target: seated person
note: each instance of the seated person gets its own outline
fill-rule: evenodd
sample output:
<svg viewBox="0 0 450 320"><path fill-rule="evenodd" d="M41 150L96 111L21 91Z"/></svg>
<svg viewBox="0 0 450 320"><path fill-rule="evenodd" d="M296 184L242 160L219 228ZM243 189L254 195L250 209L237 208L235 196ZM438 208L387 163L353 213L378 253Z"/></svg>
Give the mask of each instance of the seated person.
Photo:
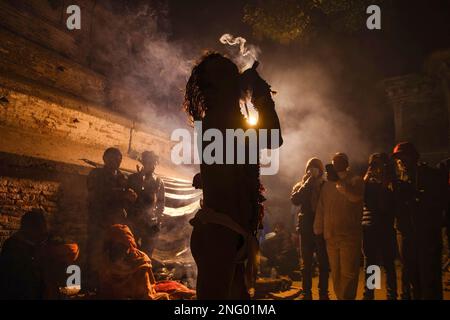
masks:
<svg viewBox="0 0 450 320"><path fill-rule="evenodd" d="M157 293L155 289L155 281L152 270L151 260L145 253L137 249L136 241L128 226L120 224L115 224L110 227L105 238L103 254L101 258L102 262L100 267L99 280L99 298L104 299L134 299L151 300L168 299L167 293Z"/></svg>
<svg viewBox="0 0 450 320"><path fill-rule="evenodd" d="M78 244L71 241L68 241L60 237L50 236L45 246L42 248L40 257L43 270L44 288L44 299L57 299L62 298L62 293L59 288L64 288L67 286L67 282L69 275L67 272L68 267L71 265L77 264L77 259L79 255L79 249Z"/></svg>
<svg viewBox="0 0 450 320"><path fill-rule="evenodd" d="M4 242L0 257L0 299L42 299L44 292L44 282L41 264L40 253L48 238L48 234L47 225L44 213L41 209L32 209L31 211L24 214L21 219L20 229Z"/></svg>
<svg viewBox="0 0 450 320"><path fill-rule="evenodd" d="M276 223L274 230L261 244L261 253L266 267L275 268L278 274L292 276L293 271L298 267L298 254L294 243L292 239L291 235L282 223Z"/></svg>

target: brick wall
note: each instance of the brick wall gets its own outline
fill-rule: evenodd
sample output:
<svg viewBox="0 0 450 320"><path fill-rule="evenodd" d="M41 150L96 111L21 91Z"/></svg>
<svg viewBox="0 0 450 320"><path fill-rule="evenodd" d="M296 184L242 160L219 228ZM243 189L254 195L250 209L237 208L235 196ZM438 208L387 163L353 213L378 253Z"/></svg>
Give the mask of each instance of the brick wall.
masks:
<svg viewBox="0 0 450 320"><path fill-rule="evenodd" d="M21 216L28 210L34 207L42 207L48 214L49 221L51 221L58 210L59 194L60 183L52 181L37 181L29 179L5 177L0 177L0 245L14 232L19 228Z"/></svg>

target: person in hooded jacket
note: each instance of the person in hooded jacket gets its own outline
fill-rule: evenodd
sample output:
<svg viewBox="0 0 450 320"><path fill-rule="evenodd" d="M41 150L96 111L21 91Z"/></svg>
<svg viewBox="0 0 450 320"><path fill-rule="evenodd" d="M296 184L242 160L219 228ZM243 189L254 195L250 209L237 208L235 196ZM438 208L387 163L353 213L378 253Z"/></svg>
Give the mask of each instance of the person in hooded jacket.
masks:
<svg viewBox="0 0 450 320"><path fill-rule="evenodd" d="M442 277L442 232L444 211L448 203L447 197L448 179L448 172L431 167L420 161L420 154L411 142L402 142L395 146L392 156L395 162L396 174L394 181L394 191L396 222L396 227L401 235L400 250L403 264L402 269L402 299L438 300L443 298Z"/></svg>
<svg viewBox="0 0 450 320"><path fill-rule="evenodd" d="M328 290L329 266L325 241L322 235L314 235L313 228L315 213L317 206L321 189L325 181L323 180L324 170L323 163L317 158L312 158L307 162L304 175L301 181L294 186L291 196L291 200L293 204L300 207L300 211L298 215L298 225L297 230L299 231L301 247L300 245L302 261L302 278L303 292L302 299L307 300L312 300L312 291L313 257L315 252L317 257L319 268L319 300L329 300Z"/></svg>
<svg viewBox="0 0 450 320"><path fill-rule="evenodd" d="M397 296L397 282L395 266L396 246L395 240L394 219L394 201L392 183L392 173L389 156L385 153L375 153L370 156L368 169L364 178L365 187L364 206L362 221L363 231L363 248L366 276L366 284L364 290L364 300L374 300L374 288L368 285L368 278L371 276L370 267L374 265L379 266L378 257L381 257L382 263L386 273L386 278L387 300L396 300Z"/></svg>
<svg viewBox="0 0 450 320"><path fill-rule="evenodd" d="M326 166L327 170L327 180L323 186L319 197L314 224L314 233L318 235L323 235L326 242L328 256L330 264L334 292L339 300L353 300L356 296L358 284L361 248L362 232L361 221L363 208L364 188L364 183L361 177L354 174L349 168L349 161L347 155L343 153L336 153L332 160L332 164Z"/></svg>

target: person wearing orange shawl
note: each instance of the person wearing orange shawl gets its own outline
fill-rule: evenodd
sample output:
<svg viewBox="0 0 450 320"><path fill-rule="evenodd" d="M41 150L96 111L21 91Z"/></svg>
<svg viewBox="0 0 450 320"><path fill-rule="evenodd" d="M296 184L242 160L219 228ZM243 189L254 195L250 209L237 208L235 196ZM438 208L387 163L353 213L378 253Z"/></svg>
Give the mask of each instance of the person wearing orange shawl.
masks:
<svg viewBox="0 0 450 320"><path fill-rule="evenodd" d="M40 257L42 264L44 284L44 288L43 299L58 299L63 298L60 288L66 287L67 283L66 283L68 275L66 271L67 271L68 266L74 264L78 258L79 254L79 248L78 244L70 241L65 241L64 239L56 237L50 237L46 244L41 250Z"/></svg>
<svg viewBox="0 0 450 320"><path fill-rule="evenodd" d="M155 281L152 270L151 260L145 253L137 249L137 247L134 236L128 226L120 224L116 224L111 226L107 232L105 240L99 277L99 299L120 299L165 300L170 299L167 293L157 293L155 289Z"/></svg>

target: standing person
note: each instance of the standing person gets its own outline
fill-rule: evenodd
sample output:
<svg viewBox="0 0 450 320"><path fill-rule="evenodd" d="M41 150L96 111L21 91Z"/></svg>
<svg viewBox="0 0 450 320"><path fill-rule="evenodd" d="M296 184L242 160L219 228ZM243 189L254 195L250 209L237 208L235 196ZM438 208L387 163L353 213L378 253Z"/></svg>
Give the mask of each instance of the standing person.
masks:
<svg viewBox="0 0 450 320"><path fill-rule="evenodd" d="M363 252L365 257L366 283L364 290L364 300L374 300L374 289L367 287L367 279L370 275L367 271L368 266L374 265L378 265L378 257L382 257L382 263L386 273L386 278L387 300L397 300L397 282L395 266L396 244L395 240L394 219L394 208L392 184L392 173L389 156L385 153L375 153L370 156L368 169L364 178L365 187L364 206L362 222L363 232Z"/></svg>
<svg viewBox="0 0 450 320"><path fill-rule="evenodd" d="M312 300L312 292L313 254L316 253L319 265L319 300L329 300L328 288L329 272L329 264L325 241L322 235L315 235L313 229L315 214L321 189L324 183L323 175L324 171L323 163L317 158L312 158L307 162L303 179L293 187L291 198L293 204L300 207L300 212L298 215L298 229L300 236L302 264L302 270L303 300Z"/></svg>
<svg viewBox="0 0 450 320"><path fill-rule="evenodd" d="M130 218L133 231L137 242L140 242L140 249L146 253L151 258L160 232L161 218L163 214L165 205L165 189L163 181L155 174L155 169L158 163L158 156L152 151L144 151L141 156L142 169L138 169L137 173L131 175L128 180L130 188L135 191L137 195L137 199L132 206L130 210Z"/></svg>
<svg viewBox="0 0 450 320"><path fill-rule="evenodd" d="M258 153L249 155L258 159L256 164L245 163L237 164L237 152L231 153L223 144L223 159L228 159L226 163L201 163L200 168L203 192L203 205L191 222L193 229L191 240L191 249L198 268L197 287L197 295L199 299L248 299L252 287L254 286L257 242L256 235L262 214L263 190L259 177L259 150L245 150ZM231 60L217 53L207 53L193 69L187 85L184 106L191 120L202 122L202 130L217 129L225 138L227 129L268 129L269 138L273 129L280 131L280 124L271 95L270 87L258 74L255 68L248 69L242 75ZM248 85L252 88L252 103L258 109L259 117L258 123L251 126L240 112L240 100L243 88ZM277 148L283 143L279 134L280 141L268 141L270 147ZM203 141L199 148L201 153L210 146L210 142ZM231 157L233 163L228 163Z"/></svg>
<svg viewBox="0 0 450 320"><path fill-rule="evenodd" d="M88 256L88 289L95 290L98 284L99 261L103 248L103 243L105 231L113 224L122 223L126 223L127 214L126 209L130 204L136 200L137 196L135 192L127 187L126 176L119 170L122 159L122 153L116 148L107 148L103 155L104 166L101 168L96 168L91 171L87 179L88 195L88 242L87 246Z"/></svg>
<svg viewBox="0 0 450 320"><path fill-rule="evenodd" d="M332 164L327 166L327 177L328 181L323 185L318 204L314 224L314 233L318 235L323 235L326 242L334 290L336 295L339 300L350 300L355 299L357 291L360 261L362 233L361 222L364 192L364 183L362 178L352 173L349 169L349 161L347 155L343 153L336 153L332 160Z"/></svg>
<svg viewBox="0 0 450 320"><path fill-rule="evenodd" d="M442 253L442 238L443 212L447 203L446 197L448 176L444 175L441 171L419 162L420 155L414 145L408 141L396 145L392 154L396 167L396 177L394 185L394 191L396 211L396 224L401 236L401 254L403 262L402 278L410 283L405 284L406 290L410 289L411 299L442 299L442 271L441 267Z"/></svg>

